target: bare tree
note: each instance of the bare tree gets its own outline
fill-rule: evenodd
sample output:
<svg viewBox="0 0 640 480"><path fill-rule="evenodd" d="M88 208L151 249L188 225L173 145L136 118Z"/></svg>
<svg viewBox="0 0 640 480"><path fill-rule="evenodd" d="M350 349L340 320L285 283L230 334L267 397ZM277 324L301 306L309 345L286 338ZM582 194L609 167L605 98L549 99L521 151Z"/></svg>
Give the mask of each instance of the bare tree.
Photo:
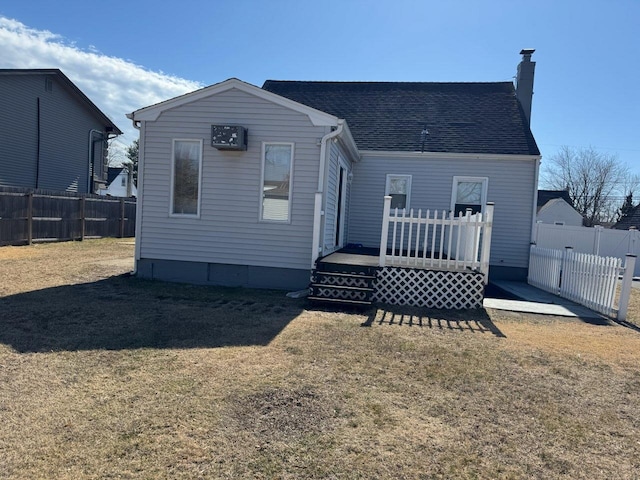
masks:
<svg viewBox="0 0 640 480"><path fill-rule="evenodd" d="M603 222L614 222L620 203L629 192L624 188L637 188L637 180L634 186L628 167L619 161L615 155L605 154L597 151L592 147L577 149L563 146L550 160L543 170L543 180L550 189L567 190L576 210L584 216L586 225L590 226Z"/></svg>
<svg viewBox="0 0 640 480"><path fill-rule="evenodd" d="M116 144L116 138L114 138L109 140L108 144L107 157L107 165L110 167L118 166L122 163L124 158L122 150Z"/></svg>

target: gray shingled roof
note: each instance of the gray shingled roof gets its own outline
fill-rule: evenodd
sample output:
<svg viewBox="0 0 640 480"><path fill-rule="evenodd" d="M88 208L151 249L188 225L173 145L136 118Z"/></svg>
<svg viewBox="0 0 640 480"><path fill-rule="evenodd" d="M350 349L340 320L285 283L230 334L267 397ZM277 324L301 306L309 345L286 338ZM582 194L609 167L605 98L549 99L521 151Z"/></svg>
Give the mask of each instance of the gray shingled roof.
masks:
<svg viewBox="0 0 640 480"><path fill-rule="evenodd" d="M422 150L422 131L426 127L429 133L424 144L424 151L493 154L510 154L539 155L539 151L515 94L512 82L472 83L393 82L332 82L267 80L261 88L346 120L359 149L364 150L417 152Z"/></svg>
<svg viewBox="0 0 640 480"><path fill-rule="evenodd" d="M612 228L617 229L623 230L627 230L632 227L635 227L636 229L640 229L640 204L635 206L630 213L615 224Z"/></svg>
<svg viewBox="0 0 640 480"><path fill-rule="evenodd" d="M124 167L108 167L107 184L108 185L110 185L124 169Z"/></svg>

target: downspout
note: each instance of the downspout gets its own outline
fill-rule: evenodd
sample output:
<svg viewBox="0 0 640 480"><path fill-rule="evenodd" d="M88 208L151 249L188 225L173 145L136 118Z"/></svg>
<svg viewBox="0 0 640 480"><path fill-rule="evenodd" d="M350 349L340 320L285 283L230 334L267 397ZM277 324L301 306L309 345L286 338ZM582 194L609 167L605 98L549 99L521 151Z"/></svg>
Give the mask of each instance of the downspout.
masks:
<svg viewBox="0 0 640 480"><path fill-rule="evenodd" d="M327 149L327 145L328 141L338 136L343 132L344 126L344 120L339 118L337 128L323 137L321 141L320 160L318 186L317 190L319 193L323 193L324 180L326 164Z"/></svg>
<svg viewBox="0 0 640 480"><path fill-rule="evenodd" d="M104 135L102 131L95 129L91 129L89 132L89 143L88 152L87 185L87 193L93 193L91 188L92 180L92 169L91 169L93 158L93 135L96 133L100 134L104 140Z"/></svg>
<svg viewBox="0 0 640 480"><path fill-rule="evenodd" d="M36 169L35 188L38 189L39 187L39 180L41 157L41 113L40 96L37 99L37 133L36 156Z"/></svg>
<svg viewBox="0 0 640 480"><path fill-rule="evenodd" d="M338 118L337 128L322 137L320 145L320 157L318 183L316 196L320 195L323 196L324 181L326 166L326 159L328 152L327 145L329 141L339 136L343 132L345 120ZM315 208L314 213L311 266L314 267L320 251L320 238L322 231L322 220L323 210L319 208ZM324 198L322 198L322 203L324 207Z"/></svg>
<svg viewBox="0 0 640 480"><path fill-rule="evenodd" d="M141 257L141 236L142 214L143 188L144 151L144 131L141 127L141 122L134 119L134 112L126 115L132 122L134 128L140 132L139 140L138 161L137 195L136 200L136 217L135 236L134 259L134 267L132 275L137 275L138 267L138 262Z"/></svg>

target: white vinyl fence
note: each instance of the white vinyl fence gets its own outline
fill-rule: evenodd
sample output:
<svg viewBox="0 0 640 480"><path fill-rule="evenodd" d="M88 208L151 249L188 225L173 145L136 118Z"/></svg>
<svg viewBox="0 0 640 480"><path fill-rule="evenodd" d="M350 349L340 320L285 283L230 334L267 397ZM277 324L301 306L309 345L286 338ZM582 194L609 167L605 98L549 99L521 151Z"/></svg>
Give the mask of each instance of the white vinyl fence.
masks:
<svg viewBox="0 0 640 480"><path fill-rule="evenodd" d="M487 204L485 213L471 214L469 210L465 215L454 217L452 213L425 210L424 217L421 208L416 212L412 209L408 211L396 209L392 212L390 207L391 197L387 195L384 200L383 220L380 249L379 265L415 267L422 268L434 268L451 271L477 270L488 276L489 257L494 204Z"/></svg>
<svg viewBox="0 0 640 480"><path fill-rule="evenodd" d="M640 233L637 229L624 230L606 229L600 226L592 227L582 227L546 224L538 223L535 228L534 237L534 244L540 247L554 249L564 249L571 246L574 251L609 257L616 257L622 260L627 254L640 255ZM636 262L634 276L640 276L640 262Z"/></svg>
<svg viewBox="0 0 640 480"><path fill-rule="evenodd" d="M619 320L625 320L628 304L635 261L635 256L631 255L626 256L625 267L621 266L623 261L615 257L605 257L577 252L570 248L562 250L544 248L531 245L528 283L538 288L571 300L606 315L616 315ZM615 306L615 296L618 277L623 271L624 276L617 310Z"/></svg>

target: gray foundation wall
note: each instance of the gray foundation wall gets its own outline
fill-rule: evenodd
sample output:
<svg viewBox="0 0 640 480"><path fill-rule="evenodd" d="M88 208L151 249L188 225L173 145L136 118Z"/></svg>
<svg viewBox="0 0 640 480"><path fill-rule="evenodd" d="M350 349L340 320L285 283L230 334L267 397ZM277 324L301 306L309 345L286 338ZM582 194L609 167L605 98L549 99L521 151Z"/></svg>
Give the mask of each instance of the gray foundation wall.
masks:
<svg viewBox="0 0 640 480"><path fill-rule="evenodd" d="M308 287L310 280L310 270L242 265L237 265L214 263L151 259L139 259L137 263L137 275L141 278L183 283L218 286L292 290L300 290Z"/></svg>

